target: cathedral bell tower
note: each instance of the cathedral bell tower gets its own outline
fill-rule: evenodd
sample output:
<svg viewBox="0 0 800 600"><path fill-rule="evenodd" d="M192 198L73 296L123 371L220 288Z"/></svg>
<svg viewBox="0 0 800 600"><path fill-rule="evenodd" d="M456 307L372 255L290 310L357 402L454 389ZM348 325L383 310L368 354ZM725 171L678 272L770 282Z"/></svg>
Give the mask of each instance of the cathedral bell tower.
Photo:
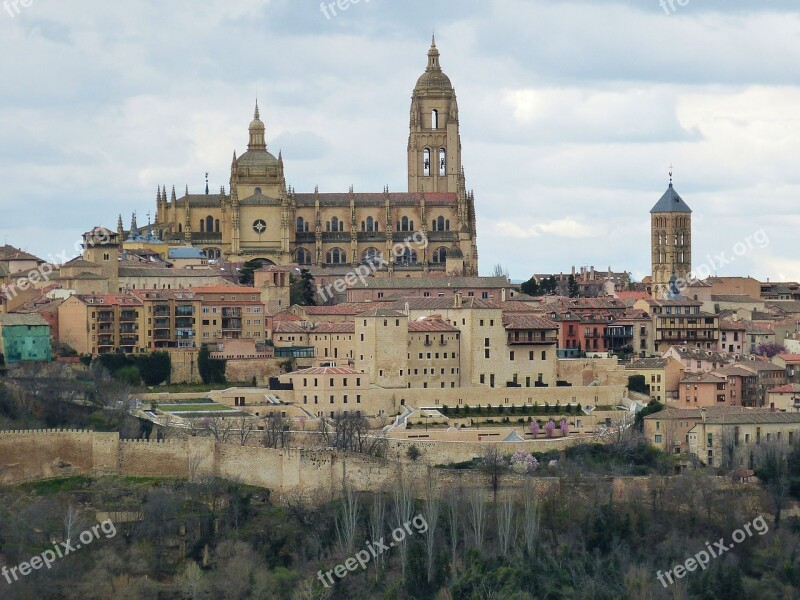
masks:
<svg viewBox="0 0 800 600"><path fill-rule="evenodd" d="M440 56L434 38L428 54L428 64L426 70L418 80L412 95L408 154L409 192L458 192L459 179L461 175L461 146L459 130L458 109L455 91L449 78L441 69Z"/></svg>

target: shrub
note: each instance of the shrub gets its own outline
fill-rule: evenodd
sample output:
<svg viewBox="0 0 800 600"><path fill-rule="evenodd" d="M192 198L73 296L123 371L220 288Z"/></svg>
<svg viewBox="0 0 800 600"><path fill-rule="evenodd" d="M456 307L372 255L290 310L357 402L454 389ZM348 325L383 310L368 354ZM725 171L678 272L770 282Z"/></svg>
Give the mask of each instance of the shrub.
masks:
<svg viewBox="0 0 800 600"><path fill-rule="evenodd" d="M406 456L409 460L414 461L418 459L421 454L421 452L418 447L414 443L408 447L406 452Z"/></svg>
<svg viewBox="0 0 800 600"><path fill-rule="evenodd" d="M134 366L127 366L115 371L114 376L117 380L133 386L137 386L141 384L141 375L138 367Z"/></svg>

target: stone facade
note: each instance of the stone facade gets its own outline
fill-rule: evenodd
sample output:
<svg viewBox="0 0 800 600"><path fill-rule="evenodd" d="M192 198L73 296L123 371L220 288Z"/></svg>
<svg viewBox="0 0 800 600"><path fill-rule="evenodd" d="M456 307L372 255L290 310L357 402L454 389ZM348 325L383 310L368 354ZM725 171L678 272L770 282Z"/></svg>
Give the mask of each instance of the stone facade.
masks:
<svg viewBox="0 0 800 600"><path fill-rule="evenodd" d="M434 41L428 54L428 66L413 90L408 141L408 192L357 193L352 189L343 193L298 193L286 185L283 155L274 156L267 150L266 129L257 105L249 130L248 150L239 157L234 151L228 194L223 187L218 193L190 194L188 189L179 199L173 186L169 199L166 188L158 188L156 230L170 244L189 244L204 251L208 257L243 261L258 258L269 264L327 267L355 266L382 254L390 272L397 270L415 274L452 269L471 276L478 273L474 195L467 191L461 160L458 105L452 83L442 71ZM426 248L410 246L397 255L391 251L394 245L420 232L428 242Z"/></svg>

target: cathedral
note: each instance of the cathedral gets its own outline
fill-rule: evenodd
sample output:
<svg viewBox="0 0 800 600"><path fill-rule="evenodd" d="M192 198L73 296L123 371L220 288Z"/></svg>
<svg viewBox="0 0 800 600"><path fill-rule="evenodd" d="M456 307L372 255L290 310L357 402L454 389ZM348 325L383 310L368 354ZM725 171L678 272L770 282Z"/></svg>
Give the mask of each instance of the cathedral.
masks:
<svg viewBox="0 0 800 600"><path fill-rule="evenodd" d="M286 185L283 155L275 156L268 150L266 134L257 103L249 131L248 149L241 156L233 155L228 194L223 187L218 193L190 194L188 188L182 197L177 197L174 186L169 198L166 187L158 189L155 230L168 245L190 245L201 250L208 258L242 262L260 258L265 264L325 267L349 267L383 258L387 272L401 271L405 275L421 275L436 271L462 275L478 275L478 260L474 193L467 191L461 159L458 106L454 87L440 65L440 55L434 39L429 51L427 68L419 78L412 94L408 148L408 192L355 193L353 189L338 193L299 193ZM397 246L412 238L427 240L427 244L408 244L399 252Z"/></svg>

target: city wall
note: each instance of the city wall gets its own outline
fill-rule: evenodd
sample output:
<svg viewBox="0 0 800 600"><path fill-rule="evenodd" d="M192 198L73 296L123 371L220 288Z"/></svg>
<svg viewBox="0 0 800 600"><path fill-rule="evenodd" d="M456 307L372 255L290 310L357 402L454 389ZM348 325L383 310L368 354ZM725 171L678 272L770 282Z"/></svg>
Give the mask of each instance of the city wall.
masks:
<svg viewBox="0 0 800 600"><path fill-rule="evenodd" d="M315 503L321 503L339 496L344 479L357 491L368 492L392 489L404 474L413 482L418 496L423 497L428 475L434 477L437 489L482 489L488 496L492 493L487 474L479 470L430 469L440 461L449 462L452 456L439 455L441 444L416 441L423 453L419 461L389 460L322 450L280 450L215 443L210 437L162 441L120 440L117 433L54 430L0 432L0 485L11 485L59 477L118 475L122 476L188 479L214 476L244 484L269 489L278 499L292 497ZM532 485L543 490L558 485L558 478L532 478L508 473L503 475L501 485L505 494L513 494ZM620 492L648 483L640 478L615 478L612 483ZM485 447L465 442L454 456L472 457L480 455ZM404 453L408 442L394 440L389 442L389 456L400 458ZM520 444L500 443L500 450L505 453L521 449ZM563 448L570 440L551 440L554 448Z"/></svg>

